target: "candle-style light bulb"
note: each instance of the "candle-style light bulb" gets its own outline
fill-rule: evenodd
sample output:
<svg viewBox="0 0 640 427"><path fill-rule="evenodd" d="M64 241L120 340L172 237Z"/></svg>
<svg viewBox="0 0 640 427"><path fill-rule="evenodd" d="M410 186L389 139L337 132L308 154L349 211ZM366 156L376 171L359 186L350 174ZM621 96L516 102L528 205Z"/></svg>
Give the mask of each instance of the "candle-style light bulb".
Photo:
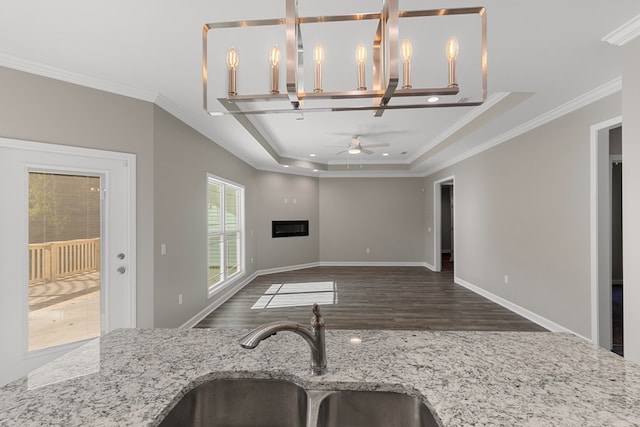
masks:
<svg viewBox="0 0 640 427"><path fill-rule="evenodd" d="M356 49L356 62L359 64L365 64L367 57L367 52L366 48L363 44L359 44Z"/></svg>
<svg viewBox="0 0 640 427"><path fill-rule="evenodd" d="M402 50L401 48L403 62L407 62L411 60L412 58L413 51L412 50L412 45L409 39L405 39L402 43Z"/></svg>
<svg viewBox="0 0 640 427"><path fill-rule="evenodd" d="M403 63L403 81L404 79L403 89L412 89L411 80L411 60L413 52L412 47L410 40L404 39L401 45L401 52Z"/></svg>
<svg viewBox="0 0 640 427"><path fill-rule="evenodd" d="M279 65L280 59L280 52L279 47L276 45L270 50L269 55L269 61L273 67L277 67Z"/></svg>
<svg viewBox="0 0 640 427"><path fill-rule="evenodd" d="M278 84L279 86L279 72L280 52L279 48L276 44L269 52L269 61L271 65L271 94L279 94Z"/></svg>
<svg viewBox="0 0 640 427"><path fill-rule="evenodd" d="M315 48L313 54L313 59L315 64L318 65L322 65L324 61L324 50L322 46L323 45L318 44Z"/></svg>
<svg viewBox="0 0 640 427"><path fill-rule="evenodd" d="M239 63L239 58L238 53L235 47L231 47L227 53L226 60L229 72L228 87L228 95L234 96L237 95L236 86L236 70Z"/></svg>
<svg viewBox="0 0 640 427"><path fill-rule="evenodd" d="M227 65L229 69L229 70L236 69L239 63L239 57L237 51L235 47L232 47L228 50L227 55Z"/></svg>
<svg viewBox="0 0 640 427"><path fill-rule="evenodd" d="M365 66L367 55L367 50L363 44L359 44L356 49L357 74L358 90L366 90L366 85Z"/></svg>
<svg viewBox="0 0 640 427"><path fill-rule="evenodd" d="M317 93L323 92L322 85L322 67L324 60L324 49L319 43L315 48L313 54L313 60L315 64L314 87L314 92Z"/></svg>
<svg viewBox="0 0 640 427"><path fill-rule="evenodd" d="M457 39L455 37L451 37L448 41L446 47L446 56L448 60L449 68L448 78L449 82L449 87L458 87L456 69L456 61L458 53L459 47Z"/></svg>
<svg viewBox="0 0 640 427"><path fill-rule="evenodd" d="M452 37L448 40L446 48L446 56L448 60L454 60L457 58L459 47L458 41L456 37Z"/></svg>

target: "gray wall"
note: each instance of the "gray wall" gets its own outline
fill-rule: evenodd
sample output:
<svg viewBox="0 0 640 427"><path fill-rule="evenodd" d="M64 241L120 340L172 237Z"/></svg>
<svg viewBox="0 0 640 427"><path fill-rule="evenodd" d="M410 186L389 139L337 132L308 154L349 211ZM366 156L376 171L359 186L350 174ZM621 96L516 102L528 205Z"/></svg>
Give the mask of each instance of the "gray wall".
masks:
<svg viewBox="0 0 640 427"><path fill-rule="evenodd" d="M615 128L614 128L609 131L609 154L614 155L622 155L622 127L620 126Z"/></svg>
<svg viewBox="0 0 640 427"><path fill-rule="evenodd" d="M258 217L255 227L254 234L256 241L256 263L259 270L315 263L319 260L320 224L319 211L319 178L267 172L257 172L257 192L256 208ZM281 238L271 238L271 224L272 220L309 220L309 236L301 236Z"/></svg>
<svg viewBox="0 0 640 427"><path fill-rule="evenodd" d="M424 262L425 251L423 238L426 217L422 214L424 205L423 178L320 178L320 262ZM371 250L366 254L366 248Z"/></svg>
<svg viewBox="0 0 640 427"><path fill-rule="evenodd" d="M619 115L621 108L620 94L615 94L569 114L426 178L424 186L432 193L434 181L455 175L456 207L456 273L459 278L542 316L586 337L590 337L590 205L589 170L590 126ZM427 248L433 245L433 233L427 233ZM433 196L426 203L427 211L433 211ZM426 262L434 264L432 249ZM504 283L504 275L509 275L509 284Z"/></svg>
<svg viewBox="0 0 640 427"><path fill-rule="evenodd" d="M153 260L153 197L154 193L153 172L153 104L26 73L0 67L0 136L9 138L131 153L137 154L137 255L137 324L141 327L152 327L154 323L152 302L154 293Z"/></svg>
<svg viewBox="0 0 640 427"><path fill-rule="evenodd" d="M624 296L624 343L625 358L640 363L640 296L640 231L640 156L640 100L640 36L623 46L623 87L622 110L624 119L622 149L624 157L623 178L623 212L624 234L623 262L625 283Z"/></svg>
<svg viewBox="0 0 640 427"><path fill-rule="evenodd" d="M253 229L256 221L256 173L254 169L203 136L159 107L154 107L154 176L155 180L154 209L155 217L154 228L155 244L153 250L155 259L154 268L155 285L154 304L155 327L175 327L184 323L209 305L207 294L207 257L206 180L209 173L245 186L245 208L247 216L244 223L248 230ZM249 261L255 254L255 238L249 234L246 240L246 263L247 275L252 274L256 268ZM161 255L160 248L161 243L166 244L166 255ZM183 295L183 305L178 304L178 294Z"/></svg>

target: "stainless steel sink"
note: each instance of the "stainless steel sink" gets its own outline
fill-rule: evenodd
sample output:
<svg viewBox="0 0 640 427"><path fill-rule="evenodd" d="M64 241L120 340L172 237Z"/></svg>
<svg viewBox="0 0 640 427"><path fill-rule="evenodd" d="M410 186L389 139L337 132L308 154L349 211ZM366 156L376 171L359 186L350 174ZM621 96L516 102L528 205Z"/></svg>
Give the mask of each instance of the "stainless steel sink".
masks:
<svg viewBox="0 0 640 427"><path fill-rule="evenodd" d="M337 391L329 394L320 402L317 419L317 427L338 427L342 426L355 427L437 427L438 423L425 404L418 399L409 395L391 392L367 391Z"/></svg>
<svg viewBox="0 0 640 427"><path fill-rule="evenodd" d="M289 381L260 379L217 379L202 384L189 391L173 408L159 426L164 427L176 426L183 427L224 426L229 427L364 427L437 427L438 423L425 404L413 396L392 392L368 391L339 391L307 390Z"/></svg>
<svg viewBox="0 0 640 427"><path fill-rule="evenodd" d="M307 395L304 389L291 382L279 380L251 379L220 379L203 383L187 393L176 405L159 425L163 427L175 426L186 427L222 426L229 427L272 427L305 426L307 417Z"/></svg>

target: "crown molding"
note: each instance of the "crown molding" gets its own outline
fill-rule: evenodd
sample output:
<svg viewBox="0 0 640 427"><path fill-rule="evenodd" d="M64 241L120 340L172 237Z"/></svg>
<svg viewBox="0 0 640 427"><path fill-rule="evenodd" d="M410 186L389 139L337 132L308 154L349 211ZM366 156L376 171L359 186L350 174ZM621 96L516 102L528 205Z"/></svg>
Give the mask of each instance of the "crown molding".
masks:
<svg viewBox="0 0 640 427"><path fill-rule="evenodd" d="M510 92L496 92L489 95L488 99L481 105L473 108L464 116L440 134L407 161L409 165L441 143L459 131L510 94Z"/></svg>
<svg viewBox="0 0 640 427"><path fill-rule="evenodd" d="M635 38L640 35L640 14L613 31L602 38L602 41L618 46L622 46Z"/></svg>
<svg viewBox="0 0 640 427"><path fill-rule="evenodd" d="M41 76L74 84L141 100L154 103L159 95L154 92L119 84L77 73L28 60L4 53L0 53L0 65L9 68Z"/></svg>
<svg viewBox="0 0 640 427"><path fill-rule="evenodd" d="M423 178L425 174L419 173L414 173L406 171L389 172L381 171L367 171L363 172L355 171L351 171L337 172L334 171L330 172L321 172L318 177L321 179L330 178L330 179L337 178Z"/></svg>
<svg viewBox="0 0 640 427"><path fill-rule="evenodd" d="M599 100L622 90L622 78L619 77L611 81L572 100L500 135L450 160L441 164L426 170L423 174L425 177L474 156L523 134L581 108Z"/></svg>

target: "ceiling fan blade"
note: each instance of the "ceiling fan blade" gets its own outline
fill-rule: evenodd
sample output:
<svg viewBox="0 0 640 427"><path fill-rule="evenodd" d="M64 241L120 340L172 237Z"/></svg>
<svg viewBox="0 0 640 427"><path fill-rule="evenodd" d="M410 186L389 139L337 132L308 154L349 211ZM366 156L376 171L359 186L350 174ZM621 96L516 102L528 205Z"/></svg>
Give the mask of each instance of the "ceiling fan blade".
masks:
<svg viewBox="0 0 640 427"><path fill-rule="evenodd" d="M383 147L387 147L390 145L387 143L377 143L375 144L367 144L362 146L368 148Z"/></svg>
<svg viewBox="0 0 640 427"><path fill-rule="evenodd" d="M335 154L338 155L344 153L350 150L346 149L342 151L341 151Z"/></svg>
<svg viewBox="0 0 640 427"><path fill-rule="evenodd" d="M361 148L361 152L369 155L374 154L374 152L365 148Z"/></svg>

